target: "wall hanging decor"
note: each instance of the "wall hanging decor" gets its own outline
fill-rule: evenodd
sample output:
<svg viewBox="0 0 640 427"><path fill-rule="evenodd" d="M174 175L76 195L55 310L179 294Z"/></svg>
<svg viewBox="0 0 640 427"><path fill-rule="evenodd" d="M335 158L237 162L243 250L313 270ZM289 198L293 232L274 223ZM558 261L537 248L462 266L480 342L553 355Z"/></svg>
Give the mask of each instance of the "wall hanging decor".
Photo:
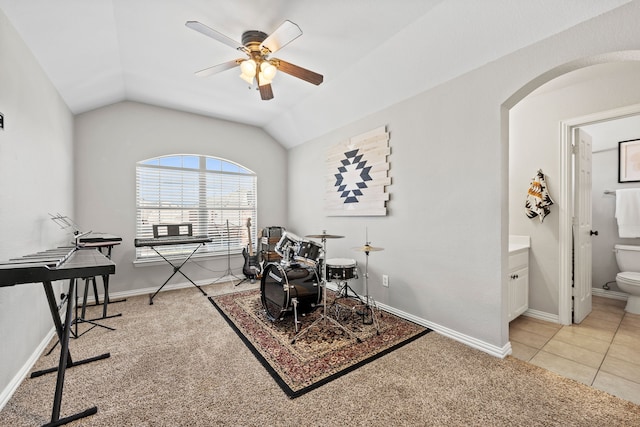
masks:
<svg viewBox="0 0 640 427"><path fill-rule="evenodd" d="M351 138L330 148L327 157L328 178L325 199L325 208L328 216L385 216L387 212L387 202L390 198L386 188L391 184L391 179L388 174L389 170L388 156L390 155L389 138L386 125Z"/></svg>
<svg viewBox="0 0 640 427"><path fill-rule="evenodd" d="M640 182L640 139L635 139L633 140L620 141L618 153L619 154L618 181L619 183L630 182Z"/></svg>

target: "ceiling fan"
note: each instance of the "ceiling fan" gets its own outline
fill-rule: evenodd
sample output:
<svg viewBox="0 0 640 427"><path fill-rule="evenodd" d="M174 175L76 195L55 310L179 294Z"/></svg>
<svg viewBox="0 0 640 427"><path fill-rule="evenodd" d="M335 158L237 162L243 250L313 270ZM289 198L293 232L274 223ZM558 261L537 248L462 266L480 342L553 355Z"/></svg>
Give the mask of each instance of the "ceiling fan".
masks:
<svg viewBox="0 0 640 427"><path fill-rule="evenodd" d="M213 66L194 73L202 78L239 66L242 73L240 77L252 85L255 77L262 100L268 100L273 98L271 83L278 70L316 85L322 84L323 80L322 75L277 58L270 58L269 55L276 52L303 34L301 30L294 22L286 20L270 35L258 30L245 31L242 35L242 44L215 30L197 21L187 21L185 25L190 28L246 54L247 58L240 58Z"/></svg>

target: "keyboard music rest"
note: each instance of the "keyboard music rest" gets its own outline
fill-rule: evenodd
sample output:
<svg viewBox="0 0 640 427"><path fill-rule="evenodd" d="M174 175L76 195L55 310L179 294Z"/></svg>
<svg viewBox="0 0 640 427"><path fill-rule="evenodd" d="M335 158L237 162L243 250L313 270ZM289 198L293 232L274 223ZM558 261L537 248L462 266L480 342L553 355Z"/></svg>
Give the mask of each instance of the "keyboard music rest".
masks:
<svg viewBox="0 0 640 427"><path fill-rule="evenodd" d="M203 295L207 296L206 292L198 285L189 278L181 269L186 263L195 253L198 249L206 243L209 243L213 240L206 236L189 236L182 235L178 236L166 236L151 238L135 238L134 243L135 247L149 247L153 250L166 262L173 267L173 272L161 286L156 290L154 294L150 296L150 305L153 305L153 299L171 279L177 273L179 273L192 283L197 288L201 291ZM184 259L180 265L176 265L166 258L162 253L158 251L157 247L177 245L186 245L189 244L195 244L197 245L189 255Z"/></svg>
<svg viewBox="0 0 640 427"><path fill-rule="evenodd" d="M98 275L107 276L115 273L115 264L95 249L73 249L68 252L58 251L58 259L52 261L53 256L47 256L47 262L29 262L29 256L7 261L0 261L0 287L14 286L24 284L42 282L50 311L61 346L58 367L32 373L31 378L48 373L57 372L56 384L51 418L51 422L44 426L58 426L94 414L98 411L96 406L67 417L60 418L61 403L66 369L110 357L109 353L78 361L73 361L69 349L70 326L72 321L72 304L76 279ZM60 318L52 284L53 280L69 280L66 311L63 324Z"/></svg>

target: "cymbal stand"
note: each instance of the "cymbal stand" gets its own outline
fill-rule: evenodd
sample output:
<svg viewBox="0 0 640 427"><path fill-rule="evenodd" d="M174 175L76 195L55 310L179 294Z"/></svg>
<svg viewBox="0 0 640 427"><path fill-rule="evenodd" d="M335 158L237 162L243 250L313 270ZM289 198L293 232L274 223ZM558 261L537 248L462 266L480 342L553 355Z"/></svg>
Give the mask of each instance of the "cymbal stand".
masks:
<svg viewBox="0 0 640 427"><path fill-rule="evenodd" d="M378 334L379 334L379 325L375 311L377 308L373 299L369 294L368 287L368 277L369 279L368 270L369 250L365 250L366 257L365 262L365 303L361 306L361 310L355 311L362 316L363 323L368 325L373 324ZM371 320L367 322L367 315L368 311L371 315ZM366 242L365 248L370 248L370 242ZM370 305L370 301L372 302Z"/></svg>
<svg viewBox="0 0 640 427"><path fill-rule="evenodd" d="M323 312L318 319L317 319L309 326L301 331L292 339L291 344L294 344L296 340L307 333L310 329L312 327L324 321L325 326L328 322L333 326L343 330L350 338L354 338L359 342L361 342L360 338L356 337L352 332L347 329L336 320L327 315L327 303L326 270L326 266L323 262L323 267L321 270L321 285L323 288ZM322 255L319 261L323 261L326 256L326 237L321 237L323 249Z"/></svg>

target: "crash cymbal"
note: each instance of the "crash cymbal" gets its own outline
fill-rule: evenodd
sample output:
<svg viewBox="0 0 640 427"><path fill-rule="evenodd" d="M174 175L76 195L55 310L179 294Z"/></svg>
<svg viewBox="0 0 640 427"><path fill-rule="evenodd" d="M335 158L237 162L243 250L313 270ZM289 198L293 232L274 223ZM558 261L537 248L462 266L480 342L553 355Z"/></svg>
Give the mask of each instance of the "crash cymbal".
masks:
<svg viewBox="0 0 640 427"><path fill-rule="evenodd" d="M361 247L357 247L351 248L354 250L363 252L367 252L380 251L384 250L384 248L378 247L374 247L369 245L365 245Z"/></svg>
<svg viewBox="0 0 640 427"><path fill-rule="evenodd" d="M323 232L323 234L306 235L305 237L312 238L316 238L320 239L327 238L343 238L346 236L337 235L333 235L327 234Z"/></svg>

